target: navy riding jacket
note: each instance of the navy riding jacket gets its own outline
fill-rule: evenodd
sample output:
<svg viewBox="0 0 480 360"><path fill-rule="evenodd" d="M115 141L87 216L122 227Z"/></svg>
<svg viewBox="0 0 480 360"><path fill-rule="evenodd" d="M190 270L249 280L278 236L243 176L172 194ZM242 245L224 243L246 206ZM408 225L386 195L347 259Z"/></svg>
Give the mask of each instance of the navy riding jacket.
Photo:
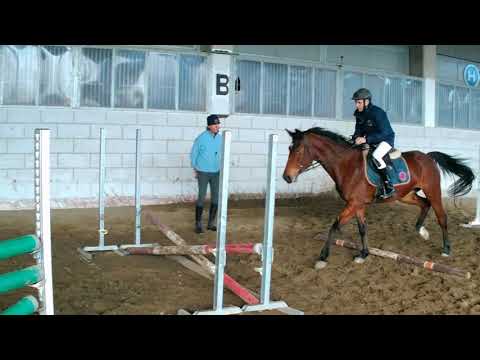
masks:
<svg viewBox="0 0 480 360"><path fill-rule="evenodd" d="M363 112L355 111L354 115L356 119L355 131L353 137L354 141L358 137L366 137L366 143L374 145L384 141L394 147L395 134L390 124L389 120L385 111L379 107L372 104L369 104Z"/></svg>

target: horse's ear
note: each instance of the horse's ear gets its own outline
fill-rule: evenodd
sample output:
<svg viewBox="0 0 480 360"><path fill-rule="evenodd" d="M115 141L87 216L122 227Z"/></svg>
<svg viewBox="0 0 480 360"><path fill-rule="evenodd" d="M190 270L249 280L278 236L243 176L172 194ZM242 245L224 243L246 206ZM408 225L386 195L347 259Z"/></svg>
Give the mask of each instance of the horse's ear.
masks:
<svg viewBox="0 0 480 360"><path fill-rule="evenodd" d="M289 137L292 137L293 139L293 135L296 133L290 131L287 129L284 130L291 136Z"/></svg>
<svg viewBox="0 0 480 360"><path fill-rule="evenodd" d="M296 128L295 131L296 134L302 133L302 131Z"/></svg>

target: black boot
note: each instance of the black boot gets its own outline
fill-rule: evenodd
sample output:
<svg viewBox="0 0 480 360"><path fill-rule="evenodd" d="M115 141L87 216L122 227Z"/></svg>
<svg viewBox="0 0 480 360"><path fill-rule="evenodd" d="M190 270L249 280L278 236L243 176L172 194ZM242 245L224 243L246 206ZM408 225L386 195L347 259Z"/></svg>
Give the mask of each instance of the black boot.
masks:
<svg viewBox="0 0 480 360"><path fill-rule="evenodd" d="M384 169L377 169L380 175L383 184L382 188L383 192L379 196L380 199L385 199L390 198L394 194L396 190L392 184L390 179L387 173L387 168L382 168Z"/></svg>
<svg viewBox="0 0 480 360"><path fill-rule="evenodd" d="M208 229L213 231L217 231L217 228L215 224L216 214L217 214L218 206L215 204L211 204L209 212Z"/></svg>
<svg viewBox="0 0 480 360"><path fill-rule="evenodd" d="M202 224L202 219L203 207L197 206L196 205L195 220L195 232L198 233L203 233Z"/></svg>

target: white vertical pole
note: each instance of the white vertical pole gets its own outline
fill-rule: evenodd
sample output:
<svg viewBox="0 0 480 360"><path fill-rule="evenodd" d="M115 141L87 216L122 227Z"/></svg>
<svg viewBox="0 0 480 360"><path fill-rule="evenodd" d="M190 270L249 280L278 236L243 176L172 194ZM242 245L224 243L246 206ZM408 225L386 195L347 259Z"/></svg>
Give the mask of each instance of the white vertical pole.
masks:
<svg viewBox="0 0 480 360"><path fill-rule="evenodd" d="M140 142L141 134L141 129L136 129L136 157L135 180L135 225L135 244L140 246L141 240L141 180L140 176L141 156Z"/></svg>
<svg viewBox="0 0 480 360"><path fill-rule="evenodd" d="M99 247L102 248L105 246L104 235L105 235L104 220L104 213L105 209L104 196L105 191L104 187L105 177L105 129L101 127L100 132L100 143L99 166Z"/></svg>
<svg viewBox="0 0 480 360"><path fill-rule="evenodd" d="M49 137L50 133L50 129L35 129L34 145L35 197L36 229L36 236L40 239L42 247L36 256L37 263L41 266L43 274L42 284L39 288L39 296L42 306L40 310L40 314L45 315L54 315L52 267L51 240L50 205L50 159L49 155L50 141Z"/></svg>
<svg viewBox="0 0 480 360"><path fill-rule="evenodd" d="M267 190L265 208L264 237L262 251L262 274L261 297L261 303L264 305L269 304L270 300L270 293L271 271L273 252L273 228L274 220L275 198L275 186L276 162L278 135L274 134L271 134L269 140L267 175Z"/></svg>
<svg viewBox="0 0 480 360"><path fill-rule="evenodd" d="M216 250L217 248L216 259L214 293L213 310L219 312L222 310L223 306L224 274L224 267L226 263L226 253L225 249L227 220L228 194L230 162L230 155L231 135L231 131L224 131L223 135L220 170L219 197L219 206L217 224L217 235Z"/></svg>

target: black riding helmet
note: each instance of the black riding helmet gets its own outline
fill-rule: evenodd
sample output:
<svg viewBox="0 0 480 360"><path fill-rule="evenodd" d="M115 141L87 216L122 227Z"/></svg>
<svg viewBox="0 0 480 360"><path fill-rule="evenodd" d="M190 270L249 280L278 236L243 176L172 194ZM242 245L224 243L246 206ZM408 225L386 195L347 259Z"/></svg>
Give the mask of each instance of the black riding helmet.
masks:
<svg viewBox="0 0 480 360"><path fill-rule="evenodd" d="M372 95L370 91L368 89L364 88L361 88L355 92L352 97L352 100L365 100L367 99L371 101Z"/></svg>

